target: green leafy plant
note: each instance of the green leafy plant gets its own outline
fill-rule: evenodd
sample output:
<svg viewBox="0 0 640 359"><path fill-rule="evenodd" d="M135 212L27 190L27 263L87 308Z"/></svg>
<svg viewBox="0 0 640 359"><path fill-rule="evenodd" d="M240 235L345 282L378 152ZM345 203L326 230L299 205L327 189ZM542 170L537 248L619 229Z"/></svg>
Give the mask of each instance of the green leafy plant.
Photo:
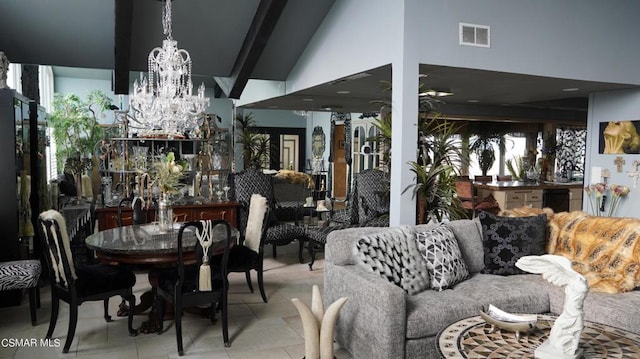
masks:
<svg viewBox="0 0 640 359"><path fill-rule="evenodd" d="M66 161L71 158L77 159L90 158L95 144L104 137L103 130L99 123L98 118L103 116L112 104L111 99L100 90L91 91L85 100L74 94L55 94L53 104L53 111L48 121L53 130L57 150L56 155L58 168L63 168L64 163L80 163L86 167L86 161Z"/></svg>
<svg viewBox="0 0 640 359"><path fill-rule="evenodd" d="M238 131L237 142L243 146L242 152L244 168L260 168L267 164L272 151L270 140L268 135L259 132L256 128L252 112L245 115L237 114L235 119Z"/></svg>
<svg viewBox="0 0 640 359"><path fill-rule="evenodd" d="M506 165L507 169L511 175L513 180L519 181L526 179L526 170L527 172L526 163L526 159L522 156L515 156L511 159L506 159Z"/></svg>
<svg viewBox="0 0 640 359"><path fill-rule="evenodd" d="M418 198L421 219L418 220L422 223L427 223L432 220L441 221L445 219L459 219L465 217L466 212L457 196L455 185L459 170L466 162L468 157L461 145L457 135L461 131L459 126L437 115L433 118L424 120L419 126L421 134L420 142L424 153L421 161L410 161L411 170L416 176L416 183L407 187L403 192L411 190L414 198Z"/></svg>
<svg viewBox="0 0 640 359"><path fill-rule="evenodd" d="M488 171L493 165L496 159L496 155L494 145L497 145L500 151L504 152L506 145L505 133L499 123L491 124L484 122L471 122L469 127L469 132L476 135L470 146L470 151L476 154L478 159L479 165L483 176L486 176Z"/></svg>

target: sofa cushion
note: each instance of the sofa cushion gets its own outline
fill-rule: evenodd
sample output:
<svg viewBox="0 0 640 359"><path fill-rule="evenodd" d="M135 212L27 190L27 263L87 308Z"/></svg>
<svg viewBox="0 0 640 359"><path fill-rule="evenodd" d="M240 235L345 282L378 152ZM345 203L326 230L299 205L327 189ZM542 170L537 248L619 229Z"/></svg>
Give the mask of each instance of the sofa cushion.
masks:
<svg viewBox="0 0 640 359"><path fill-rule="evenodd" d="M523 256L532 255L540 255L545 254L547 214L527 217L506 217L496 216L486 212L480 212L478 216L482 226L484 253L484 261L485 267L481 273L505 275L521 274L525 272L515 266L516 261Z"/></svg>
<svg viewBox="0 0 640 359"><path fill-rule="evenodd" d="M480 310L487 310L489 303L508 312L517 313L542 313L550 311L548 291L551 285L539 275L529 274L510 276L502 276L487 274L475 273L469 278L450 289L439 292L427 290L413 296L407 296L407 332L406 337L410 339L421 338L435 335L441 330L453 322L472 316L478 315Z"/></svg>
<svg viewBox="0 0 640 359"><path fill-rule="evenodd" d="M418 250L414 233L410 230L405 230L406 227L395 227L380 233L363 236L357 243L355 250L359 265L369 271L377 274L402 288L409 294L415 294L429 288L429 276L425 261L421 256Z"/></svg>
<svg viewBox="0 0 640 359"><path fill-rule="evenodd" d="M357 256L353 249L356 247L356 243L364 236L369 234L380 233L389 230L389 228L381 227L359 227L351 228L347 226L336 230L326 227L322 228L328 230L328 233L319 233L323 236L326 236L325 257L325 261L333 263L337 265L352 265L357 263ZM415 235L414 229L408 225L404 230L410 232ZM315 228L306 234L314 234Z"/></svg>
<svg viewBox="0 0 640 359"><path fill-rule="evenodd" d="M484 253L481 223L477 217L473 220L466 219L447 222L448 227L452 230L457 240L464 261L467 265L471 273L476 273L484 269Z"/></svg>
<svg viewBox="0 0 640 359"><path fill-rule="evenodd" d="M585 315L584 320L608 325L635 333L640 335L640 318L637 314L640 307L640 290L636 289L625 293L603 293L590 290L586 295L583 305ZM549 292L550 312L560 315L564 309L565 293L562 287L553 286Z"/></svg>
<svg viewBox="0 0 640 359"><path fill-rule="evenodd" d="M417 233L416 237L418 248L425 260L430 277L431 288L438 291L446 289L466 279L469 275L469 271L463 259L456 239L451 229L446 224L442 224L432 229L424 232Z"/></svg>

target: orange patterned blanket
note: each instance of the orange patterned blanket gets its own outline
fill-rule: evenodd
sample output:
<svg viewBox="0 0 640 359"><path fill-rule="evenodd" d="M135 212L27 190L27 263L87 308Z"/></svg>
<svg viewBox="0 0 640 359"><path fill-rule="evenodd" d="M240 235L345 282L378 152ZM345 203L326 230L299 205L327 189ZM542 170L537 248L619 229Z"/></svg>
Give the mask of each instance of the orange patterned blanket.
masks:
<svg viewBox="0 0 640 359"><path fill-rule="evenodd" d="M591 290L610 293L626 292L640 286L640 220L632 218L596 217L580 211L555 213L548 223L550 231L547 247L548 253L562 255L573 261L573 268L587 279Z"/></svg>
<svg viewBox="0 0 640 359"><path fill-rule="evenodd" d="M502 216L529 216L545 213L548 217L549 236L546 249L548 253L565 256L573 261L573 268L587 279L591 290L609 293L616 293L629 291L640 286L640 219L630 218L598 217L579 211L554 213L549 208L541 209L525 207L501 212Z"/></svg>

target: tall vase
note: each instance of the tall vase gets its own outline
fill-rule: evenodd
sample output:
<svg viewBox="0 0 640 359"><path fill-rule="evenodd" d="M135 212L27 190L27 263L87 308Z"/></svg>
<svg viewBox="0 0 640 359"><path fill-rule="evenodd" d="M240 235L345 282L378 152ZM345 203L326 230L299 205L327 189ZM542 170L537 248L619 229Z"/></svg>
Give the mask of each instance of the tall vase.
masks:
<svg viewBox="0 0 640 359"><path fill-rule="evenodd" d="M159 230L162 232L170 232L173 227L173 214L172 203L165 192L164 194L163 192L162 197L158 203L158 218Z"/></svg>

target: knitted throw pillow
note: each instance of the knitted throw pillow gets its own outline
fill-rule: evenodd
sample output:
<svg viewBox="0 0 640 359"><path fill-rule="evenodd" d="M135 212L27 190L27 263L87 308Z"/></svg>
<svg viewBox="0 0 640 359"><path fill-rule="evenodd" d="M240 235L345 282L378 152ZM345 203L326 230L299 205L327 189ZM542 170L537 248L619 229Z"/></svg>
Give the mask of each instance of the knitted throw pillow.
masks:
<svg viewBox="0 0 640 359"><path fill-rule="evenodd" d="M523 256L532 255L541 255L545 253L546 231L547 218L545 214L526 217L506 217L496 216L486 212L480 212L478 216L482 226L485 267L481 273L505 275L521 274L525 272L515 266L516 261Z"/></svg>
<svg viewBox="0 0 640 359"><path fill-rule="evenodd" d="M426 265L417 248L413 233L406 226L405 227L391 228L380 233L364 236L357 242L354 250L358 265L374 273L404 289L408 293L412 295L429 288L429 276Z"/></svg>
<svg viewBox="0 0 640 359"><path fill-rule="evenodd" d="M441 224L436 227L427 231L415 234L418 248L425 260L431 279L431 286L433 290L441 291L449 288L463 281L468 278L469 272L468 268L462 257L460 248L453 232L446 224Z"/></svg>

